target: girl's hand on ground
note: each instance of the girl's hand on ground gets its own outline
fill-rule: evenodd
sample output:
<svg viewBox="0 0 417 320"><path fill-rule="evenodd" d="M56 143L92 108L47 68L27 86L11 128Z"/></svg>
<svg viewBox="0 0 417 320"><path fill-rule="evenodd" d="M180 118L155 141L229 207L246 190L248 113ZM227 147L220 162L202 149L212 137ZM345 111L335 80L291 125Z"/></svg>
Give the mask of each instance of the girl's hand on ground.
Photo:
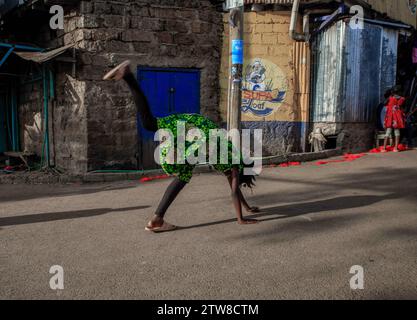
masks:
<svg viewBox="0 0 417 320"><path fill-rule="evenodd" d="M238 220L238 223L242 225L255 224L259 223L258 222L258 220L252 219L240 219L242 220Z"/></svg>
<svg viewBox="0 0 417 320"><path fill-rule="evenodd" d="M258 213L260 212L260 208L258 207L249 207L251 208L247 209L247 212L252 213Z"/></svg>

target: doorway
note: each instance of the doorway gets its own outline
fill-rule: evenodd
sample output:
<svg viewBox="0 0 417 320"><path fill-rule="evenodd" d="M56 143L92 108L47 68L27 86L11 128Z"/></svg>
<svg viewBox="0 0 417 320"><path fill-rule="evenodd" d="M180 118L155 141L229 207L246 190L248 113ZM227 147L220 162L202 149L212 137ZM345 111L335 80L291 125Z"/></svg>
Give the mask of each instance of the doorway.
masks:
<svg viewBox="0 0 417 320"><path fill-rule="evenodd" d="M196 69L176 68L156 68L139 66L137 70L137 77L139 84L148 100L153 113L157 117L163 117L174 114L189 113L200 113L200 70ZM143 129L139 117L138 119L139 163L141 169L154 169L159 167L154 159L154 152L159 142L154 142L154 133L148 131Z"/></svg>

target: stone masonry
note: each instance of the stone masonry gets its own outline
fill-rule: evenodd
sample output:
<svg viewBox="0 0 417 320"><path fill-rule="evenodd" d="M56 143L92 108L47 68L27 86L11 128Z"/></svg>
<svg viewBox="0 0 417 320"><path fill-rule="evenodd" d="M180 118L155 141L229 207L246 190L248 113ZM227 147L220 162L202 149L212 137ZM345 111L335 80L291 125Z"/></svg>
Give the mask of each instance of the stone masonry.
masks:
<svg viewBox="0 0 417 320"><path fill-rule="evenodd" d="M53 104L54 146L56 165L73 173L78 173L107 168L123 168L136 169L137 162L138 139L136 121L136 110L125 83L103 82L102 75L112 67L126 59L131 60L133 68L139 65L154 67L197 68L201 70L201 96L200 107L201 113L216 121L220 121L218 79L223 26L221 15L209 1L181 0L174 1L166 0L118 0L112 1L93 0L80 1L78 5L65 13L65 30L60 30L55 34L47 29L47 24L34 35L25 35L28 39L20 38L20 41L27 40L46 48L54 48L75 42L77 58L75 78L71 73L71 67L61 63L55 63L57 75L57 97ZM38 83L21 89L28 93L21 103L21 121L23 148L40 154L42 143L41 125L42 109L42 84Z"/></svg>

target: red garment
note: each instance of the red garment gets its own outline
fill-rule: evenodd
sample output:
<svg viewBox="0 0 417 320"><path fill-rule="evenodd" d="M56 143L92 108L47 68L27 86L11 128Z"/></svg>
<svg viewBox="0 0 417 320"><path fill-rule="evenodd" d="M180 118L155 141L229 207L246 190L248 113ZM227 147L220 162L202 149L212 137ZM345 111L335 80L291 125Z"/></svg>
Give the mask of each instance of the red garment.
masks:
<svg viewBox="0 0 417 320"><path fill-rule="evenodd" d="M388 103L386 107L386 114L384 124L385 128L401 129L405 128L405 115L401 107L404 103L405 102L405 98L397 96L391 96L388 101Z"/></svg>

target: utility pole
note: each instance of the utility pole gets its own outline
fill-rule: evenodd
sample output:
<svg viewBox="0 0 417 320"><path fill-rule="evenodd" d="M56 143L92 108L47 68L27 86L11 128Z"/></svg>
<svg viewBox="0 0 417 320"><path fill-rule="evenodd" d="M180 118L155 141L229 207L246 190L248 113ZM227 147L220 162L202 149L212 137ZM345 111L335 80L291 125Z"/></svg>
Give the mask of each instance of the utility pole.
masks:
<svg viewBox="0 0 417 320"><path fill-rule="evenodd" d="M240 130L241 126L241 108L242 94L241 90L242 84L242 79L244 56L243 54L244 48L243 36L244 32L244 0L228 0L226 3L226 7L229 11L229 26L230 30L229 34L230 40L229 80L228 95L227 118L227 130L236 129Z"/></svg>

